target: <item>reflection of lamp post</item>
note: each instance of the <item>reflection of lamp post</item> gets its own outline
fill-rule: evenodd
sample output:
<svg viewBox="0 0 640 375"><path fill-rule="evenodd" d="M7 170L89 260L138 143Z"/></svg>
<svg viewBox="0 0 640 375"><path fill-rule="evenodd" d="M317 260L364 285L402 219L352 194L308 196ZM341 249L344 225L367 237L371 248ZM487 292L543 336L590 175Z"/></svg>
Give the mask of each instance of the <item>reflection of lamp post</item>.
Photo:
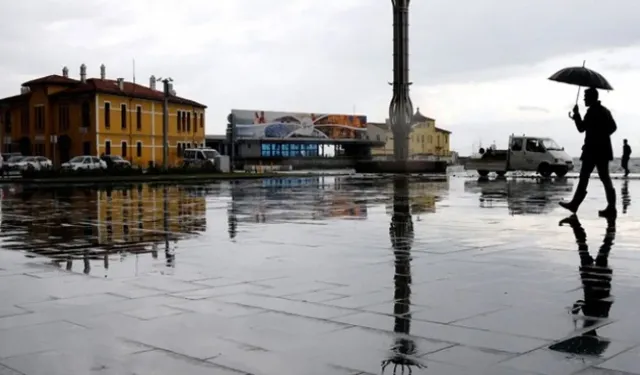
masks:
<svg viewBox="0 0 640 375"><path fill-rule="evenodd" d="M230 239L235 239L237 232L237 227L238 223L236 213L237 212L236 205L236 196L235 192L237 188L236 182L231 181L231 198L230 207L227 211L228 215L228 231Z"/></svg>
<svg viewBox="0 0 640 375"><path fill-rule="evenodd" d="M393 211L389 232L395 258L394 291L394 332L397 336L391 351L391 356L382 362L382 373L389 364L394 364L394 375L399 365L403 374L407 366L410 375L412 366L420 368L425 367L416 358L412 357L417 351L415 342L409 337L411 318L410 306L411 284L411 250L414 234L409 201L409 184L407 176L396 176L394 180Z"/></svg>
<svg viewBox="0 0 640 375"><path fill-rule="evenodd" d="M163 223L165 246L165 253L166 263L167 267L175 267L175 254L171 251L169 241L169 220L168 187L163 185Z"/></svg>

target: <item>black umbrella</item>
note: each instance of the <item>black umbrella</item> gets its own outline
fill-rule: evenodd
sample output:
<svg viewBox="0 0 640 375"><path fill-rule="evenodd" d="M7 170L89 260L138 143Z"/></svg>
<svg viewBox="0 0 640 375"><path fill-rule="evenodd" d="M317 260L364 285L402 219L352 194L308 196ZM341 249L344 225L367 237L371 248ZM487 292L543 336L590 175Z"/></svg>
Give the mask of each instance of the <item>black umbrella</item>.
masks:
<svg viewBox="0 0 640 375"><path fill-rule="evenodd" d="M562 69L549 77L549 80L579 86L579 87L576 99L576 104L578 103L580 92L580 88L583 87L597 88L607 90L613 90L613 88L605 78L599 73L585 67L586 61L583 61L583 67L570 67Z"/></svg>
<svg viewBox="0 0 640 375"><path fill-rule="evenodd" d="M552 75L549 79L554 81L585 87L590 87L608 90L613 90L613 88L605 78L600 74L583 66L581 67L569 67L561 70Z"/></svg>

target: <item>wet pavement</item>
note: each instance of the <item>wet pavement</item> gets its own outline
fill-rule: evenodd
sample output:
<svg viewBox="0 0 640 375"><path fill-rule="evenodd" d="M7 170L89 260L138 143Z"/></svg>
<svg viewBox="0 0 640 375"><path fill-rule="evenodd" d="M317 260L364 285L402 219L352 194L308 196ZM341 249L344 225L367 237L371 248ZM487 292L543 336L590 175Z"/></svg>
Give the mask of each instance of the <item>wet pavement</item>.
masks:
<svg viewBox="0 0 640 375"><path fill-rule="evenodd" d="M0 247L0 374L83 374L392 374L499 375L640 374L640 325L635 317L640 306L640 224L633 196L640 195L640 181L616 181L620 211L616 221L596 217L605 202L601 184L594 180L578 217L559 222L568 216L556 203L571 196L575 180L478 180L454 177L436 182L320 176L186 186L142 186L98 191L86 189L28 190L5 187L2 191Z"/></svg>

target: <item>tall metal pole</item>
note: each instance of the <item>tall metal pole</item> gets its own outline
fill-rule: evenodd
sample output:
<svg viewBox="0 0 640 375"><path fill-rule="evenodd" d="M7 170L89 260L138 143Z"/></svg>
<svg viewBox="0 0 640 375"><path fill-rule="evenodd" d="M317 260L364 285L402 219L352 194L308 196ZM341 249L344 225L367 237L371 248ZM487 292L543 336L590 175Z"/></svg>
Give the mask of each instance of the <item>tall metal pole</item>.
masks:
<svg viewBox="0 0 640 375"><path fill-rule="evenodd" d="M162 79L164 92L163 111L163 128L162 132L163 138L163 169L166 170L168 169L168 138L169 116L169 106L170 86L171 78Z"/></svg>
<svg viewBox="0 0 640 375"><path fill-rule="evenodd" d="M394 156L397 161L407 161L409 154L408 140L411 130L411 120L413 113L413 106L409 94L409 53L408 42L409 38L408 29L408 11L410 0L391 0L393 7L393 35L394 33L393 48L393 96L390 103L389 112L389 117L394 138Z"/></svg>

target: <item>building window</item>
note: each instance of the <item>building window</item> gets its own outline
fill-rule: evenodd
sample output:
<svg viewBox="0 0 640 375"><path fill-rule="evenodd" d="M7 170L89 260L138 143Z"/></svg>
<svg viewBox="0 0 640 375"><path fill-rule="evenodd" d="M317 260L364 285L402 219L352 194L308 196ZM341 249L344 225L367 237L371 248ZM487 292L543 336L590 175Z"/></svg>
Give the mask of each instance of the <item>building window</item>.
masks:
<svg viewBox="0 0 640 375"><path fill-rule="evenodd" d="M111 155L111 141L106 141L105 144L105 154L107 155Z"/></svg>
<svg viewBox="0 0 640 375"><path fill-rule="evenodd" d="M121 104L121 127L122 129L126 129L127 127L127 105L125 104Z"/></svg>
<svg viewBox="0 0 640 375"><path fill-rule="evenodd" d="M264 157L270 157L272 156L271 149L272 144L262 144L261 147L261 156Z"/></svg>
<svg viewBox="0 0 640 375"><path fill-rule="evenodd" d="M193 114L193 130L195 134L197 132L198 122L198 114L199 113L195 112Z"/></svg>
<svg viewBox="0 0 640 375"><path fill-rule="evenodd" d="M4 120L5 134L10 134L12 130L12 119L10 110L6 110L6 111L4 114Z"/></svg>
<svg viewBox="0 0 640 375"><path fill-rule="evenodd" d="M45 152L45 145L42 143L37 143L35 144L34 145L34 156L44 156Z"/></svg>
<svg viewBox="0 0 640 375"><path fill-rule="evenodd" d="M185 131L186 129L186 112L181 112L182 118L181 120L182 124L182 131Z"/></svg>
<svg viewBox="0 0 640 375"><path fill-rule="evenodd" d="M128 142L125 141L121 142L121 146L122 150L121 149L121 154L123 158L127 158L127 143Z"/></svg>
<svg viewBox="0 0 640 375"><path fill-rule="evenodd" d="M44 113L44 106L36 106L35 108L34 106L34 111L35 127L36 131L43 131L44 129L45 116Z"/></svg>
<svg viewBox="0 0 640 375"><path fill-rule="evenodd" d="M200 118L200 128L204 128L204 119L205 121L204 117L205 117L204 113L205 112L201 113Z"/></svg>
<svg viewBox="0 0 640 375"><path fill-rule="evenodd" d="M136 127L137 131L141 131L142 127L142 108L141 106L137 106L136 109Z"/></svg>
<svg viewBox="0 0 640 375"><path fill-rule="evenodd" d="M105 127L106 129L110 129L111 124L110 123L110 115L111 105L109 102L105 102L104 105L104 121Z"/></svg>
<svg viewBox="0 0 640 375"><path fill-rule="evenodd" d="M138 158L142 157L142 142L138 141L136 145L136 155Z"/></svg>
<svg viewBox="0 0 640 375"><path fill-rule="evenodd" d="M28 106L27 108L23 108L21 111L21 131L24 135L30 133L30 117L29 119L30 112Z"/></svg>
<svg viewBox="0 0 640 375"><path fill-rule="evenodd" d="M182 151L182 145L179 141L177 144L177 153L178 157L182 157L183 153L182 154L183 149Z"/></svg>
<svg viewBox="0 0 640 375"><path fill-rule="evenodd" d="M181 116L181 111L177 111L176 119L176 123L177 131L179 134L181 131L181 126L182 128L181 121L182 117Z"/></svg>
<svg viewBox="0 0 640 375"><path fill-rule="evenodd" d="M187 115L186 126L186 131L189 132L191 131L191 112L187 112L186 115Z"/></svg>
<svg viewBox="0 0 640 375"><path fill-rule="evenodd" d="M59 108L59 114L58 112L59 118L58 117L59 125L59 129L61 132L65 132L69 129L70 125L70 115L69 106L67 105L61 105Z"/></svg>
<svg viewBox="0 0 640 375"><path fill-rule="evenodd" d="M91 155L91 143L92 142L87 141L83 142L83 155Z"/></svg>
<svg viewBox="0 0 640 375"><path fill-rule="evenodd" d="M90 104L88 101L86 101L82 103L81 110L81 114L82 122L81 126L85 128L89 128L91 123L91 119Z"/></svg>

